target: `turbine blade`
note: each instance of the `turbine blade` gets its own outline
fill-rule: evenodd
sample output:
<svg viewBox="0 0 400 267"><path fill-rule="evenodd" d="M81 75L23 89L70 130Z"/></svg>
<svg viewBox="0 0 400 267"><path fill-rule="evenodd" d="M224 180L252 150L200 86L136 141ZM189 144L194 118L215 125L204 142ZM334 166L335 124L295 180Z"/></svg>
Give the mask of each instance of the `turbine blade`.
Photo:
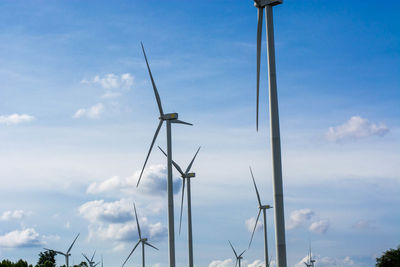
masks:
<svg viewBox="0 0 400 267"><path fill-rule="evenodd" d="M90 263L91 262L87 256L83 253L81 254L84 256L88 263Z"/></svg>
<svg viewBox="0 0 400 267"><path fill-rule="evenodd" d="M133 253L134 251L137 247L141 241L142 240L139 240L134 247L130 253L125 261L122 265L122 267L124 266L130 257Z"/></svg>
<svg viewBox="0 0 400 267"><path fill-rule="evenodd" d="M78 235L76 237L67 251L66 255L67 253L68 255L73 246L78 237L79 237L80 233L78 233Z"/></svg>
<svg viewBox="0 0 400 267"><path fill-rule="evenodd" d="M97 266L100 262L99 262L95 264L94 263L93 267Z"/></svg>
<svg viewBox="0 0 400 267"><path fill-rule="evenodd" d="M236 259L235 267L237 267L238 261L238 259Z"/></svg>
<svg viewBox="0 0 400 267"><path fill-rule="evenodd" d="M91 261L93 261L93 259L96 253L96 250L94 250L94 252L92 256Z"/></svg>
<svg viewBox="0 0 400 267"><path fill-rule="evenodd" d="M139 237L139 239L142 239L141 234L140 225L139 227L139 222L136 209L135 204L134 202L134 208L135 214L137 225Z"/></svg>
<svg viewBox="0 0 400 267"><path fill-rule="evenodd" d="M172 160L172 163L174 166L183 177L184 174L182 170L179 165ZM167 158L167 155L165 151L160 148L160 146L158 146L158 147Z"/></svg>
<svg viewBox="0 0 400 267"><path fill-rule="evenodd" d="M254 227L251 238L251 240L250 240L248 248L250 248L254 235L257 225L261 211L261 209L259 209L259 210L256 221Z"/></svg>
<svg viewBox="0 0 400 267"><path fill-rule="evenodd" d="M143 172L147 163L149 157L153 147L156 139L157 137L163 122L163 120L160 120L159 124L154 135L151 145L149 150L145 161L139 178L137 183L137 187L138 186L142 177Z"/></svg>
<svg viewBox="0 0 400 267"><path fill-rule="evenodd" d="M182 197L181 202L180 217L179 231L179 235L181 232L182 216L183 210L184 193L185 187L185 179L187 178L183 178L182 189Z"/></svg>
<svg viewBox="0 0 400 267"><path fill-rule="evenodd" d="M152 75L148 62L144 47L142 41L141 43L142 49L146 63L147 67L151 80L154 92L158 106L160 114L160 116L162 116L164 115L161 103L160 96L159 96L157 88Z"/></svg>
<svg viewBox="0 0 400 267"><path fill-rule="evenodd" d="M186 122L176 119L177 120L171 120L171 123L183 124L193 126L193 124Z"/></svg>
<svg viewBox="0 0 400 267"><path fill-rule="evenodd" d="M229 243L236 257L237 259L238 257L238 256L230 241L228 240Z"/></svg>
<svg viewBox="0 0 400 267"><path fill-rule="evenodd" d="M249 167L250 169L251 174L252 178L256 193L259 205L260 206L262 206L260 197L255 181L253 173L251 167Z"/></svg>
<svg viewBox="0 0 400 267"><path fill-rule="evenodd" d="M259 109L259 96L260 76L260 71L261 51L262 35L263 15L263 8L258 7L258 17L257 36L257 91L256 114L256 129L258 132Z"/></svg>
<svg viewBox="0 0 400 267"><path fill-rule="evenodd" d="M147 242L145 242L145 244L157 250L160 250L158 248L154 246Z"/></svg>
<svg viewBox="0 0 400 267"><path fill-rule="evenodd" d="M240 257L247 251L245 250L238 256Z"/></svg>
<svg viewBox="0 0 400 267"><path fill-rule="evenodd" d="M192 160L188 166L185 173L187 175L189 172L196 157L201 147L199 147Z"/></svg>

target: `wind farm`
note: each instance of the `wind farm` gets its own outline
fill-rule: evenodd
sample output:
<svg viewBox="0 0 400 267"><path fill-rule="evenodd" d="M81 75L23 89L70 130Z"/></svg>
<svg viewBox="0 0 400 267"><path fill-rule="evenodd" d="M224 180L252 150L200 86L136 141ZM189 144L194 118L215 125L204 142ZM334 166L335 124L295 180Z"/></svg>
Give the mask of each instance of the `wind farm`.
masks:
<svg viewBox="0 0 400 267"><path fill-rule="evenodd" d="M395 209L400 204L399 145L400 137L398 39L400 33L396 11L400 7L396 1L388 1L380 5L367 2L297 1L268 0L183 2L179 1L74 1L61 0L46 3L27 1L4 1L0 3L0 141L0 267L125 267L129 266L172 267L353 267L384 266L389 259L394 262L399 251L400 218Z"/></svg>

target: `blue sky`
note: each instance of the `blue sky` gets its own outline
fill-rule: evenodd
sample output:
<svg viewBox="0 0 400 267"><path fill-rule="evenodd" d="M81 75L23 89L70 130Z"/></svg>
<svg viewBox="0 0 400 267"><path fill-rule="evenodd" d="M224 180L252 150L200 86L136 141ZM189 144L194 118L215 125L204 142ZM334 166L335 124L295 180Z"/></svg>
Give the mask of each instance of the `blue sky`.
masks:
<svg viewBox="0 0 400 267"><path fill-rule="evenodd" d="M192 186L193 202L195 266L223 267L234 266L228 239L240 250L247 247L251 234L247 229L257 212L257 203L248 168L252 167L264 201L272 203L272 189L269 136L265 40L263 44L260 131L255 131L256 10L250 1L4 1L0 5L0 155L0 258L15 260L23 258L34 264L42 247L66 250L76 233L82 233L72 251L72 262L83 261L82 252L90 254L94 250L103 255L106 266L120 266L137 240L132 201L136 202L144 231L161 251L147 251L149 266L167 266L166 199L163 185L165 181L165 157L156 149L151 155L142 185L137 190L134 186L157 123L157 109L140 46L143 40L165 112L179 112L180 119L194 123L194 127L178 126L173 128L174 160L186 166L200 144L202 148L193 167L197 174ZM383 4L372 1L288 1L274 8L277 72L282 142L287 250L289 266L296 266L306 256L310 239L318 266L373 266L375 256L399 244L400 168L400 120L400 22L397 15L400 5L397 1L387 1ZM245 254L245 267L258 266L263 258L262 232L258 230L251 249ZM186 266L186 216L184 212L183 230L177 241L177 266ZM268 220L270 254L275 258L273 220L271 211ZM180 180L176 178L175 210L179 211ZM141 266L139 253L134 253L129 266ZM164 127L156 144L166 147Z"/></svg>

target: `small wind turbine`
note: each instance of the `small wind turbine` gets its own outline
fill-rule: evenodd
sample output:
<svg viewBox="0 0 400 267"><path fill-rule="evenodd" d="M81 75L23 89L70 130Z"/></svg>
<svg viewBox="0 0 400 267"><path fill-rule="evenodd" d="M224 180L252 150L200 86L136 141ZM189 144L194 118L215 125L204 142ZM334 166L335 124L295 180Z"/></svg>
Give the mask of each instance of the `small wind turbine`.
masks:
<svg viewBox="0 0 400 267"><path fill-rule="evenodd" d="M257 100L256 123L256 128L258 132L259 94L261 50L263 15L264 8L266 15L267 41L268 67L269 83L269 97L270 101L269 105L270 113L271 149L272 155L273 177L274 192L275 220L275 226L277 262L277 267L286 267L287 265L286 253L285 230L284 213L283 190L281 156L280 131L279 126L279 119L276 74L274 37L273 18L273 6L278 5L283 3L283 0L254 0L254 4L258 11L257 42Z"/></svg>
<svg viewBox="0 0 400 267"><path fill-rule="evenodd" d="M171 129L171 124L174 123L192 125L192 124L179 120L178 119L178 113L174 113L164 114L161 103L160 97L149 66L143 44L141 44L143 52L147 67L158 106L160 115L159 119L160 121L157 128L155 133L146 158L139 178L137 183L137 187L139 185L141 178L152 149L161 127L164 121L166 121L167 129L167 158L168 176L167 183L168 205L168 228L169 250L169 263L170 267L175 267L175 256L174 223L174 213L173 194L172 159L172 152Z"/></svg>
<svg viewBox="0 0 400 267"><path fill-rule="evenodd" d="M183 205L184 198L185 184L186 178L187 180L187 195L188 217L188 236L189 258L189 267L193 267L193 248L192 231L192 227L191 204L191 188L190 179L195 177L195 173L190 173L190 170L195 159L201 147L199 147L192 160L188 166L185 172L183 172L179 165L173 161L172 162L172 163L178 172L180 173L183 180L182 187L182 193L181 206L180 215L179 234L181 230L182 217ZM158 148L165 154L163 155L167 156L167 155L159 146Z"/></svg>
<svg viewBox="0 0 400 267"><path fill-rule="evenodd" d="M241 267L241 261L243 258L242 256L246 250L245 250L241 253L238 255L235 250L233 246L229 240L228 241L235 255L236 259L235 267L238 265L238 267Z"/></svg>
<svg viewBox="0 0 400 267"><path fill-rule="evenodd" d="M264 232L264 246L265 250L264 255L265 253L265 259L266 267L270 267L268 260L268 248L267 231L267 227L266 210L272 208L272 206L268 205L262 205L260 197L255 181L253 173L251 167L249 167L250 169L251 174L254 186L256 193L259 206L259 211L257 217L252 234L251 239L249 243L249 248L250 248L257 225L261 211L263 212Z"/></svg>
<svg viewBox="0 0 400 267"><path fill-rule="evenodd" d="M60 252L61 251L56 251L51 249L43 248L48 251L53 251L57 254L65 256L66 264L67 267L69 267L69 256L71 256L70 252L75 242L80 234L78 232L78 234L70 246L66 253Z"/></svg>
<svg viewBox="0 0 400 267"><path fill-rule="evenodd" d="M97 250L95 250L90 260L83 252L82 255L84 256L87 261L89 265L89 267L96 267L99 263L100 262L96 263L94 262L96 261L93 261L96 251Z"/></svg>
<svg viewBox="0 0 400 267"><path fill-rule="evenodd" d="M313 259L312 258L311 246L311 242L310 241L309 248L308 262L304 262L304 264L308 267L314 267L315 260Z"/></svg>
<svg viewBox="0 0 400 267"><path fill-rule="evenodd" d="M157 250L159 249L147 242L149 240L146 238L142 238L141 231L138 218L137 215L135 204L134 205L135 217L136 219L138 232L139 238L138 242L136 244L130 253L125 261L122 265L122 267L124 266L139 244L142 243L142 266L145 267L145 245L147 245Z"/></svg>

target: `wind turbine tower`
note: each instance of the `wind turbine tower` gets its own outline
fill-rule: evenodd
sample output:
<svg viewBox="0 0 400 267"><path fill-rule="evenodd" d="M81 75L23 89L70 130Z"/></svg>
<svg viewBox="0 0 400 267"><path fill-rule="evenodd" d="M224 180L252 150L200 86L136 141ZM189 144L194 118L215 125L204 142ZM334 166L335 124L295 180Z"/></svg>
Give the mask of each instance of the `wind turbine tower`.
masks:
<svg viewBox="0 0 400 267"><path fill-rule="evenodd" d="M273 20L273 6L282 4L283 0L254 0L254 4L258 11L257 42L257 111L256 118L258 131L259 90L261 50L263 16L263 12L265 8L266 20L267 43L268 65L269 87L269 97L270 101L269 105L270 113L271 147L272 155L273 179L275 215L275 236L277 259L277 267L287 267L285 233L284 211L283 192L281 156L281 148L279 122L276 73L275 58L274 33Z"/></svg>
<svg viewBox="0 0 400 267"><path fill-rule="evenodd" d="M249 249L252 242L257 225L261 212L263 212L264 232L264 247L265 251L264 251L266 267L267 267L271 266L268 260L268 248L267 231L267 227L266 210L272 208L272 206L268 205L262 205L260 197L255 181L251 167L250 166L250 170L252 178L256 193L259 206L259 210L255 224L252 234L251 239L249 245Z"/></svg>
<svg viewBox="0 0 400 267"><path fill-rule="evenodd" d="M193 267L193 247L192 232L191 197L191 183L190 179L195 177L195 173L191 172L190 171L190 170L197 155L200 149L200 147L199 147L192 160L188 166L185 172L183 172L179 165L173 161L172 162L172 163L179 173L180 173L183 180L182 187L182 195L181 204L180 217L179 234L181 230L182 216L183 206L185 186L185 182L187 179L187 195L188 217L188 237L189 259L189 267ZM159 148L163 153L166 157L168 155L159 147Z"/></svg>
<svg viewBox="0 0 400 267"><path fill-rule="evenodd" d="M48 251L53 251L57 254L65 256L66 264L67 267L69 267L69 256L71 256L70 252L75 242L80 234L78 232L78 234L68 249L66 253L60 252L61 251L56 251L51 249L43 248Z"/></svg>
<svg viewBox="0 0 400 267"><path fill-rule="evenodd" d="M175 267L175 249L174 216L173 189L172 164L172 157L171 124L174 123L180 124L193 125L192 124L178 120L178 113L174 113L164 114L161 103L160 97L149 66L143 44L141 44L148 71L152 84L155 96L158 106L160 115L159 119L160 121L156 130L140 175L137 185L138 186L142 177L142 175L158 134L162 125L164 121L166 121L167 127L167 161L168 175L167 184L168 206L168 223L169 255L169 267Z"/></svg>

